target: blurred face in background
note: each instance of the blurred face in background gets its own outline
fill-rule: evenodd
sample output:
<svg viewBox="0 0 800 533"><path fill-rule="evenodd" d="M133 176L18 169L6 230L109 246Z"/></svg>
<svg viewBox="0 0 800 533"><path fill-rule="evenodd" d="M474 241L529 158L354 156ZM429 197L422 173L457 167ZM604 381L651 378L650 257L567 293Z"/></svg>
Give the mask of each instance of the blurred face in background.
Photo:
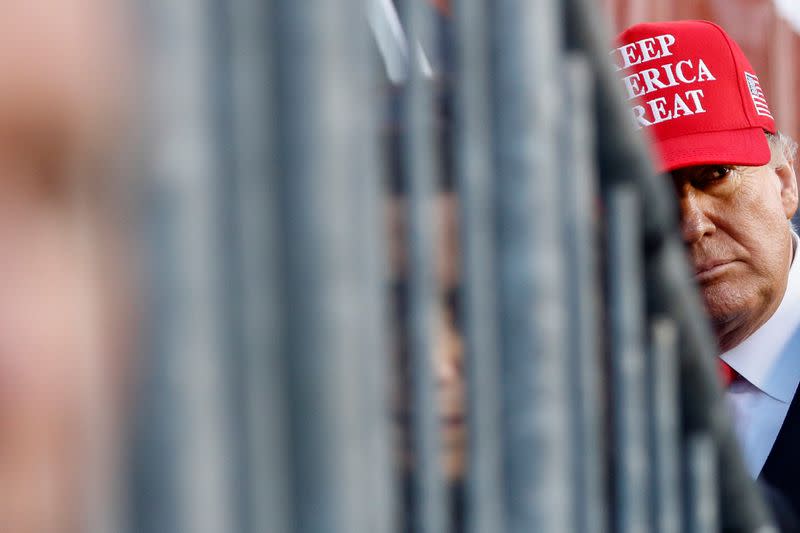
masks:
<svg viewBox="0 0 800 533"><path fill-rule="evenodd" d="M768 320L780 303L786 288L792 257L792 239L788 221L797 209L797 187L792 164L779 147L772 146L772 162L762 167L708 166L689 167L671 172L680 205L683 237L693 262L697 282L723 351L735 347Z"/></svg>
<svg viewBox="0 0 800 533"><path fill-rule="evenodd" d="M440 428L440 440L442 448L440 459L445 477L451 481L458 481L463 475L466 451L464 350L462 334L457 318L457 292L459 281L457 200L454 193L441 193L436 197L435 208L439 223L435 254L437 281L439 294L432 332L433 336L432 364L436 388L437 404L429 407L437 412ZM403 438L403 458L406 468L413 468L414 462L412 450L410 421L411 407L410 399L407 394L411 383L409 355L405 347L405 339L409 333L405 324L399 331L401 348L400 361L401 382L395 403L395 414L398 430ZM404 292L408 273L405 199L393 198L389 205L390 259L395 278L404 281L397 286ZM399 323L407 324L407 307L400 305ZM402 301L406 298L402 293L395 296Z"/></svg>
<svg viewBox="0 0 800 533"><path fill-rule="evenodd" d="M86 504L83 498L101 490L93 484L108 474L122 380L128 292L123 269L124 238L108 202L113 193L103 165L117 137L121 116L120 65L122 60L111 0L12 0L3 3L0 18L0 530L11 533L73 533L80 530Z"/></svg>

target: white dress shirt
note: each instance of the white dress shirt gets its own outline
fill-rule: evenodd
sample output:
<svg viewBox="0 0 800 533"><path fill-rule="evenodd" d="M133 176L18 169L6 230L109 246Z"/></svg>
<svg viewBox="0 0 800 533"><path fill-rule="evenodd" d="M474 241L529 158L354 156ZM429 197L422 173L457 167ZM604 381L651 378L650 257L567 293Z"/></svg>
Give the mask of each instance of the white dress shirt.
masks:
<svg viewBox="0 0 800 533"><path fill-rule="evenodd" d="M729 387L726 396L731 407L735 429L743 449L745 461L751 476L755 478L760 474L785 418L800 380L800 261L795 253L790 269L786 291L778 308L765 324L739 345L719 356L743 377ZM800 239L793 233L794 249L797 250Z"/></svg>

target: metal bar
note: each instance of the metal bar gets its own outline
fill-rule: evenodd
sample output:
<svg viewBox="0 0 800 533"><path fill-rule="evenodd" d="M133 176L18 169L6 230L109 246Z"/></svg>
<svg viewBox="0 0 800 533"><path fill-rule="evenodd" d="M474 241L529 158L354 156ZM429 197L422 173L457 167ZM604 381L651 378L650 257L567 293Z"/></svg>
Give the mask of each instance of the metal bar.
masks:
<svg viewBox="0 0 800 533"><path fill-rule="evenodd" d="M647 459L647 428L645 416L645 360L643 332L644 312L641 242L639 227L635 222L641 217L639 198L633 185L620 185L613 186L608 196L608 275L611 334L611 364L613 405L612 414L613 428L615 504L614 516L615 530L620 533L648 532L649 477Z"/></svg>
<svg viewBox="0 0 800 533"><path fill-rule="evenodd" d="M368 30L365 17L354 17L364 6L358 0L335 2L276 2L274 8L272 33L276 41L277 127L277 153L282 189L283 248L287 334L285 359L288 369L289 426L292 481L292 530L296 533L367 533L369 496L365 490L365 434L362 404L362 364L368 344L363 341L363 304L367 292L362 275L363 206L359 204L358 188L364 180L363 150L370 132L368 123L372 110L362 104L369 100L368 73L370 68L362 54Z"/></svg>
<svg viewBox="0 0 800 533"><path fill-rule="evenodd" d="M408 288L409 360L411 371L411 422L414 461L412 494L414 514L411 518L413 530L417 533L438 533L449 530L446 494L440 461L439 406L433 371L434 329L438 316L434 258L434 247L439 235L434 209L435 193L437 182L433 128L434 112L432 88L416 58L414 51L417 43L433 41L434 26L428 6L421 0L409 0L403 3L401 17L406 26L409 45L409 57L405 88L402 99L402 158L403 178L409 190L409 279Z"/></svg>
<svg viewBox="0 0 800 533"><path fill-rule="evenodd" d="M397 514L397 498L399 494L394 476L393 464L398 452L392 448L392 427L391 396L393 383L391 379L392 355L388 334L388 304L386 290L389 268L386 259L388 255L383 207L383 197L379 151L379 111L386 109L385 100L371 93L363 97L361 118L365 132L359 163L361 167L358 177L356 205L361 206L359 226L361 232L357 238L361 244L358 261L361 267L360 277L362 281L363 348L361 352L362 386L363 396L361 400L365 448L364 455L365 490L367 518L365 528L368 533L398 533ZM370 62L371 42L365 38L355 59L370 66L364 72L368 86L372 88L379 77L378 64Z"/></svg>
<svg viewBox="0 0 800 533"><path fill-rule="evenodd" d="M248 426L244 411L245 400L246 343L243 328L245 317L242 303L247 288L242 283L242 247L248 246L238 238L242 235L236 219L242 210L239 202L237 152L239 138L236 130L233 92L234 34L229 6L226 0L212 0L208 2L209 40L209 65L207 84L211 97L213 141L216 163L214 168L215 176L228 179L216 179L210 192L215 204L215 255L219 265L217 283L220 287L218 301L222 351L225 355L226 390L230 391L228 399L230 406L226 419L231 434L228 454L230 458L231 484L228 488L232 502L236 531L244 531L249 514L248 485L253 472L248 463L247 436Z"/></svg>
<svg viewBox="0 0 800 533"><path fill-rule="evenodd" d="M570 389L574 479L573 512L576 518L576 531L587 533L601 533L607 529L606 503L603 480L605 476L603 445L600 429L605 412L600 392L600 369L602 336L599 325L600 301L597 235L597 206L598 190L594 166L595 126L592 120L591 97L593 89L590 69L585 57L576 53L567 54L563 63L565 107L571 111L565 115L560 145L562 149L559 166L561 170L562 222L567 250L567 276L571 281L566 288L571 319L571 334L569 338L569 374L572 378Z"/></svg>
<svg viewBox="0 0 800 533"><path fill-rule="evenodd" d="M280 309L281 265L277 259L280 239L278 174L274 158L273 110L272 53L277 43L268 38L271 3L258 0L233 0L228 6L231 25L231 85L235 176L233 180L239 208L235 214L240 258L239 286L241 302L242 370L240 375L244 426L243 459L245 467L241 493L244 531L251 533L287 533L289 529L288 427L285 383L286 369L282 359L284 347L282 314Z"/></svg>
<svg viewBox="0 0 800 533"><path fill-rule="evenodd" d="M650 351L647 388L649 396L649 404L652 410L649 422L651 450L652 492L652 513L654 533L677 533L682 530L682 512L680 467L681 463L680 442L680 411L678 381L677 327L671 319L661 317L654 320L651 324Z"/></svg>
<svg viewBox="0 0 800 533"><path fill-rule="evenodd" d="M720 531L718 517L718 504L716 487L717 468L716 470L717 457L715 445L709 434L699 433L691 433L687 438L685 444L685 485L684 489L686 512L686 520L683 530L689 533L712 533Z"/></svg>
<svg viewBox="0 0 800 533"><path fill-rule="evenodd" d="M567 418L566 341L563 275L563 243L559 230L557 170L556 166L558 113L562 106L558 87L561 27L557 3L550 0L527 2L500 0L492 3L491 29L492 55L493 138L497 236L497 266L503 388L503 421L506 531L513 533L544 531L555 533L572 531L569 503L568 448L569 423Z"/></svg>
<svg viewBox="0 0 800 533"><path fill-rule="evenodd" d="M500 372L498 327L496 309L493 252L495 246L493 220L494 196L492 186L489 76L488 5L482 2L460 1L453 6L454 12L456 59L454 150L456 157L456 179L460 204L462 245L466 362L468 385L468 467L466 475L466 527L468 533L493 533L504 531L501 470L502 466Z"/></svg>
<svg viewBox="0 0 800 533"><path fill-rule="evenodd" d="M199 533L236 530L231 491L232 486L230 412L221 326L217 220L218 204L214 194L220 153L214 143L211 91L207 83L211 72L209 27L210 11L189 1L152 4L161 32L156 37L162 45L154 56L152 79L154 92L153 171L156 185L170 202L168 223L160 230L167 234L175 270L168 273L167 291L170 296L163 318L167 325L157 348L163 357L165 403L169 405L160 428L169 447L167 465L174 484L163 494L170 503L165 522L174 521L172 531Z"/></svg>

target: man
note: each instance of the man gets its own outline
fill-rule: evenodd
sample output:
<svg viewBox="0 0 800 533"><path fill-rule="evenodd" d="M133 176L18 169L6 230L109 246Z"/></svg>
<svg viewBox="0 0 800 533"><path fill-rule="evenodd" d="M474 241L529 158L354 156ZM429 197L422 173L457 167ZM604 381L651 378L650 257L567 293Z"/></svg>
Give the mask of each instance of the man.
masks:
<svg viewBox="0 0 800 533"><path fill-rule="evenodd" d="M74 533L85 530L86 510L93 501L100 510L108 507L114 458L117 409L121 405L124 357L129 301L125 270L126 241L110 170L121 128L123 92L121 45L111 2L104 0L14 0L4 3L0 20L0 531L12 533Z"/></svg>
<svg viewBox="0 0 800 533"><path fill-rule="evenodd" d="M695 277L719 343L721 368L726 378L726 393L732 407L735 425L750 473L785 496L793 508L800 511L800 462L794 452L800 449L800 399L797 390L800 379L800 259L796 258L799 239L789 223L798 206L798 192L794 167L795 143L778 131L757 75L736 43L719 26L703 21L637 24L620 34L618 47L611 53L631 108L631 121L651 139L662 171L671 173L680 208L682 234L695 270Z"/></svg>

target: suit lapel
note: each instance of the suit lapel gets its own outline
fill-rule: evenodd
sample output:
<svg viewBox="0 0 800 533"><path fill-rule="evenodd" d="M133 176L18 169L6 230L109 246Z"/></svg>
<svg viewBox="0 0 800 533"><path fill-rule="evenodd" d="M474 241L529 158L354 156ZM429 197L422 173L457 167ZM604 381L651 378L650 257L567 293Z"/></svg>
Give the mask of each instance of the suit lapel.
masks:
<svg viewBox="0 0 800 533"><path fill-rule="evenodd" d="M798 387L776 440L768 456L759 478L782 493L790 502L793 508L800 509L800 389Z"/></svg>

